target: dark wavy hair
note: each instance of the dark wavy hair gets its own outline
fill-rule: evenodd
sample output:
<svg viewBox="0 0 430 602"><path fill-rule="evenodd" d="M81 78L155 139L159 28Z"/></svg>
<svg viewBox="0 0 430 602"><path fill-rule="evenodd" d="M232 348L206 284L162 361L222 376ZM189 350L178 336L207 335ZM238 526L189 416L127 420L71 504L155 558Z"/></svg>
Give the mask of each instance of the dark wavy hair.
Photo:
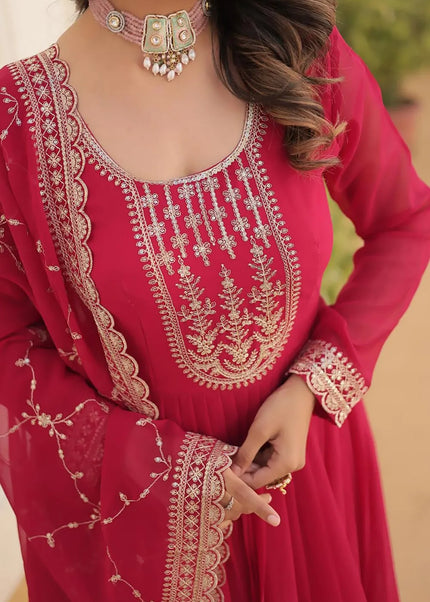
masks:
<svg viewBox="0 0 430 602"><path fill-rule="evenodd" d="M295 169L303 172L338 165L339 158L320 155L346 127L346 122L333 124L325 118L321 94L326 86L339 82L342 78L330 78L325 70L323 58L328 51L329 36L336 23L336 10L337 0L212 0L211 18L219 39L218 54L215 58L219 76L233 94L244 101L259 103L272 118L285 127L284 145L291 164ZM80 15L88 8L88 0L73 0ZM308 69L316 63L317 68L311 76Z"/></svg>

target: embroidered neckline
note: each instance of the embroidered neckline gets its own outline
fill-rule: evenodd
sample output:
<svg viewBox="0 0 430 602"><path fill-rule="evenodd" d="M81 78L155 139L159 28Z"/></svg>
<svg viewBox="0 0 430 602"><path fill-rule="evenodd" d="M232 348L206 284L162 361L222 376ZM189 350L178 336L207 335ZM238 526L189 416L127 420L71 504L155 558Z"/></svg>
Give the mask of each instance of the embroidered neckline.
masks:
<svg viewBox="0 0 430 602"><path fill-rule="evenodd" d="M48 50L53 50L55 56L47 55L54 61L63 65L66 72L66 78L61 84L67 86L74 98L74 117L79 123L82 136L96 158L100 158L111 169L118 175L125 180L143 184L164 186L169 185L177 185L195 182L214 176L230 166L250 144L256 118L260 110L260 106L249 101L247 108L240 138L234 149L222 159L205 169L186 176L161 180L142 179L132 174L115 160L98 140L79 110L79 96L76 89L70 83L70 66L67 61L61 58L59 45L56 41Z"/></svg>
<svg viewBox="0 0 430 602"><path fill-rule="evenodd" d="M262 112L256 121L250 146L230 170L193 184L183 184L172 193L169 186L155 192L148 184L141 190L132 182L114 181L122 189L129 212L131 234L135 240L138 256L163 325L172 356L185 375L199 385L214 389L229 390L255 383L272 369L283 352L295 322L301 291L301 272L298 257L264 162L262 149L270 118ZM202 272L193 269L193 254L207 266L214 265L210 279L219 278L217 291L207 291ZM231 262L235 260L238 252L252 274L249 289L244 280L241 286ZM284 271L278 277L272 245L277 246ZM115 178L104 163L95 167L102 177ZM211 265L211 252L215 246L221 254Z"/></svg>
<svg viewBox="0 0 430 602"><path fill-rule="evenodd" d="M220 378L210 370L210 386L223 388L252 383L270 370L280 355L295 321L301 288L300 266L295 248L285 223L262 156L262 149L265 135L269 127L270 117L257 105L253 105L249 117L249 131L245 137L242 156L229 155L232 164L237 163L233 185L225 167L219 175L215 169L221 169L220 164L213 167L214 176L207 175L211 170L193 176L180 180L182 188L177 193L184 198L189 224L184 219L185 231L173 226L178 248L185 243L182 235L192 228L196 236L197 253L204 259L203 252L218 242L220 249L227 252L231 260L235 258L232 238L224 227L225 216L217 213L219 207L215 192L219 184L218 177L225 179L227 186L224 196L234 218L234 232L245 241L250 240L245 221L237 206L236 179L243 189L245 214L255 220L253 231L257 244L260 240L262 249L271 247L267 237L272 234L280 251L286 279L291 295L285 290L285 327L281 330L271 353L266 357L260 357L264 365L259 365L258 371L248 369L247 382L243 384L243 378L229 378L221 369ZM77 98L67 81L69 72L67 63L57 58L57 47L53 45L41 55L57 100L66 109L67 127L73 136L72 153L77 152L76 158L72 157L72 164L77 166L80 177L86 163L95 163L94 168L120 188L125 195L140 261L147 266L149 256L156 264L146 271L147 276L156 277L157 283L151 281L151 287L159 286L157 293L157 304L162 308L163 323L169 336L169 340L173 340L171 335L178 332L177 315L172 313L171 302L161 269L160 259L168 270L173 252L165 249L160 230L157 240L160 247L160 254L154 255L151 242L147 238L152 236L146 226L146 217L141 215L145 202L149 208L157 206L158 195L150 190L150 184L144 183L145 195L139 194L139 186L101 158L94 155L81 131L82 124L77 117ZM197 199L202 207L205 193L213 210L213 217L220 227L221 238L217 241L209 223L208 233L209 240L199 240L198 223L190 221L194 216L191 195ZM203 385L208 386L208 371L197 373L195 360L191 367L188 360L172 345L174 356L188 377ZM93 295L88 295L95 285L91 281L92 255L87 243L88 227L80 237L89 261L84 258L82 264L87 272L85 294L89 304L93 304ZM75 177L75 181L83 190L85 199L82 205L78 205L79 215L84 217L83 225L92 225L85 211L87 189L79 177ZM177 207L168 198L164 214L177 226ZM221 275L226 286L229 299L232 293L229 275L223 270ZM146 392L144 399L147 414L151 405L147 383L143 382ZM93 315L102 317L107 311L99 304L94 308ZM266 273L266 258L258 257L257 268ZM161 222L155 214L151 217L154 235ZM259 210L259 206L264 206L269 223L263 223ZM113 333L110 329L106 337L108 351ZM131 357L135 371L133 375L136 379L139 369L136 361ZM82 232L82 225L77 225L71 232ZM107 321L103 318L98 325L101 329ZM182 351L183 345L178 337L176 343ZM181 268L185 275L188 267L184 264ZM256 289L254 299L258 302ZM126 354L126 343L122 349Z"/></svg>

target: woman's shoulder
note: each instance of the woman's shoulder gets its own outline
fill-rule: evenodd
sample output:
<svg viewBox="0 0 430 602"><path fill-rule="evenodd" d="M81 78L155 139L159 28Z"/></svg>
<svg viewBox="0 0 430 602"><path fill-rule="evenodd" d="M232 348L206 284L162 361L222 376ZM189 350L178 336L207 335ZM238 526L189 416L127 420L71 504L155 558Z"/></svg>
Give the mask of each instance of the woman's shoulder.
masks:
<svg viewBox="0 0 430 602"><path fill-rule="evenodd" d="M18 135L23 132L24 118L27 112L30 103L30 99L40 74L41 57L52 49L53 45L49 47L31 55L26 56L6 64L0 68L0 143L11 137L14 133Z"/></svg>
<svg viewBox="0 0 430 602"><path fill-rule="evenodd" d="M338 27L335 25L329 37L328 49L326 56L327 66L332 78L342 77L347 79L352 79L356 76L363 75L368 68L364 61L350 45L344 37Z"/></svg>
<svg viewBox="0 0 430 602"><path fill-rule="evenodd" d="M339 109L345 98L351 98L360 93L362 87L367 85L372 77L366 64L345 39L336 24L328 37L324 51L311 68L310 74L335 80L328 85L323 87L320 92L324 107L329 114L331 120L337 116Z"/></svg>
<svg viewBox="0 0 430 602"><path fill-rule="evenodd" d="M39 50L32 54L27 55L23 55L19 57L15 60L9 62L5 64L0 64L0 83L2 83L11 76L14 70L18 68L23 65L29 64L33 64L39 60L45 53L51 51L51 49L55 47L55 42L47 46L40 47Z"/></svg>

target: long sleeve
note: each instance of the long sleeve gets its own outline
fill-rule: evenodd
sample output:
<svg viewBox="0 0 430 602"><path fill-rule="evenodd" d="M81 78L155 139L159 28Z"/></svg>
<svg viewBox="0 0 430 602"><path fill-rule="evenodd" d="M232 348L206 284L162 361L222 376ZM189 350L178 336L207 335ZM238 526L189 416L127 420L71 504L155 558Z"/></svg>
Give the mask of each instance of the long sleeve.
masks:
<svg viewBox="0 0 430 602"><path fill-rule="evenodd" d="M84 376L69 367L79 359L76 350L68 352L56 348L38 309L38 299L26 276L28 257L21 257L19 240L28 239L31 235L18 212L13 213L14 205L5 166L0 163L0 481L16 514L31 600L76 600L91 602L98 600L123 600L132 594L136 599L155 600L168 599L215 600L222 577L222 563L227 557L221 524L223 511L219 502L224 492L222 473L228 465L234 448L207 436L183 431L177 424L167 420L153 420L122 408L111 400L101 396Z"/></svg>
<svg viewBox="0 0 430 602"><path fill-rule="evenodd" d="M378 84L361 58L349 47L335 28L331 37L330 59L333 76L343 76L343 81L333 86L329 111L333 123L337 117L349 124L338 142L340 165L325 171L325 180L331 196L353 223L364 244L354 256L354 270L334 304L329 306L321 299L318 313L306 344L288 372L302 376L333 420L340 427L356 403L360 401L370 385L375 364L383 344L409 305L428 262L430 253L430 189L419 179L412 164L409 150L393 124L382 100Z"/></svg>

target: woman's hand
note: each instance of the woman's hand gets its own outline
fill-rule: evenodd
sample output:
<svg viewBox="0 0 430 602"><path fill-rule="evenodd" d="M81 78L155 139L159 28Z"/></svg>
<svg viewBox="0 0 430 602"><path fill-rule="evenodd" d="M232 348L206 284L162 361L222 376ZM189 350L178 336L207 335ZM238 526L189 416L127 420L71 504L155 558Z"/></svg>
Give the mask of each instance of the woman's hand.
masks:
<svg viewBox="0 0 430 602"><path fill-rule="evenodd" d="M233 496L234 502L231 510L226 510L224 522L221 526L227 526L230 521L235 521L243 514L249 514L254 513L262 519L272 526L278 526L280 523L280 518L276 511L269 505L271 501L271 495L267 494L258 494L240 478L230 469L226 469L223 473L226 491L224 498L221 502L224 509L228 504Z"/></svg>
<svg viewBox="0 0 430 602"><path fill-rule="evenodd" d="M232 471L254 490L261 488L285 476L289 473L302 469L305 464L307 439L311 417L314 409L316 400L312 392L299 376L292 374L285 383L270 395L260 408L250 428L246 439L233 459Z"/></svg>

